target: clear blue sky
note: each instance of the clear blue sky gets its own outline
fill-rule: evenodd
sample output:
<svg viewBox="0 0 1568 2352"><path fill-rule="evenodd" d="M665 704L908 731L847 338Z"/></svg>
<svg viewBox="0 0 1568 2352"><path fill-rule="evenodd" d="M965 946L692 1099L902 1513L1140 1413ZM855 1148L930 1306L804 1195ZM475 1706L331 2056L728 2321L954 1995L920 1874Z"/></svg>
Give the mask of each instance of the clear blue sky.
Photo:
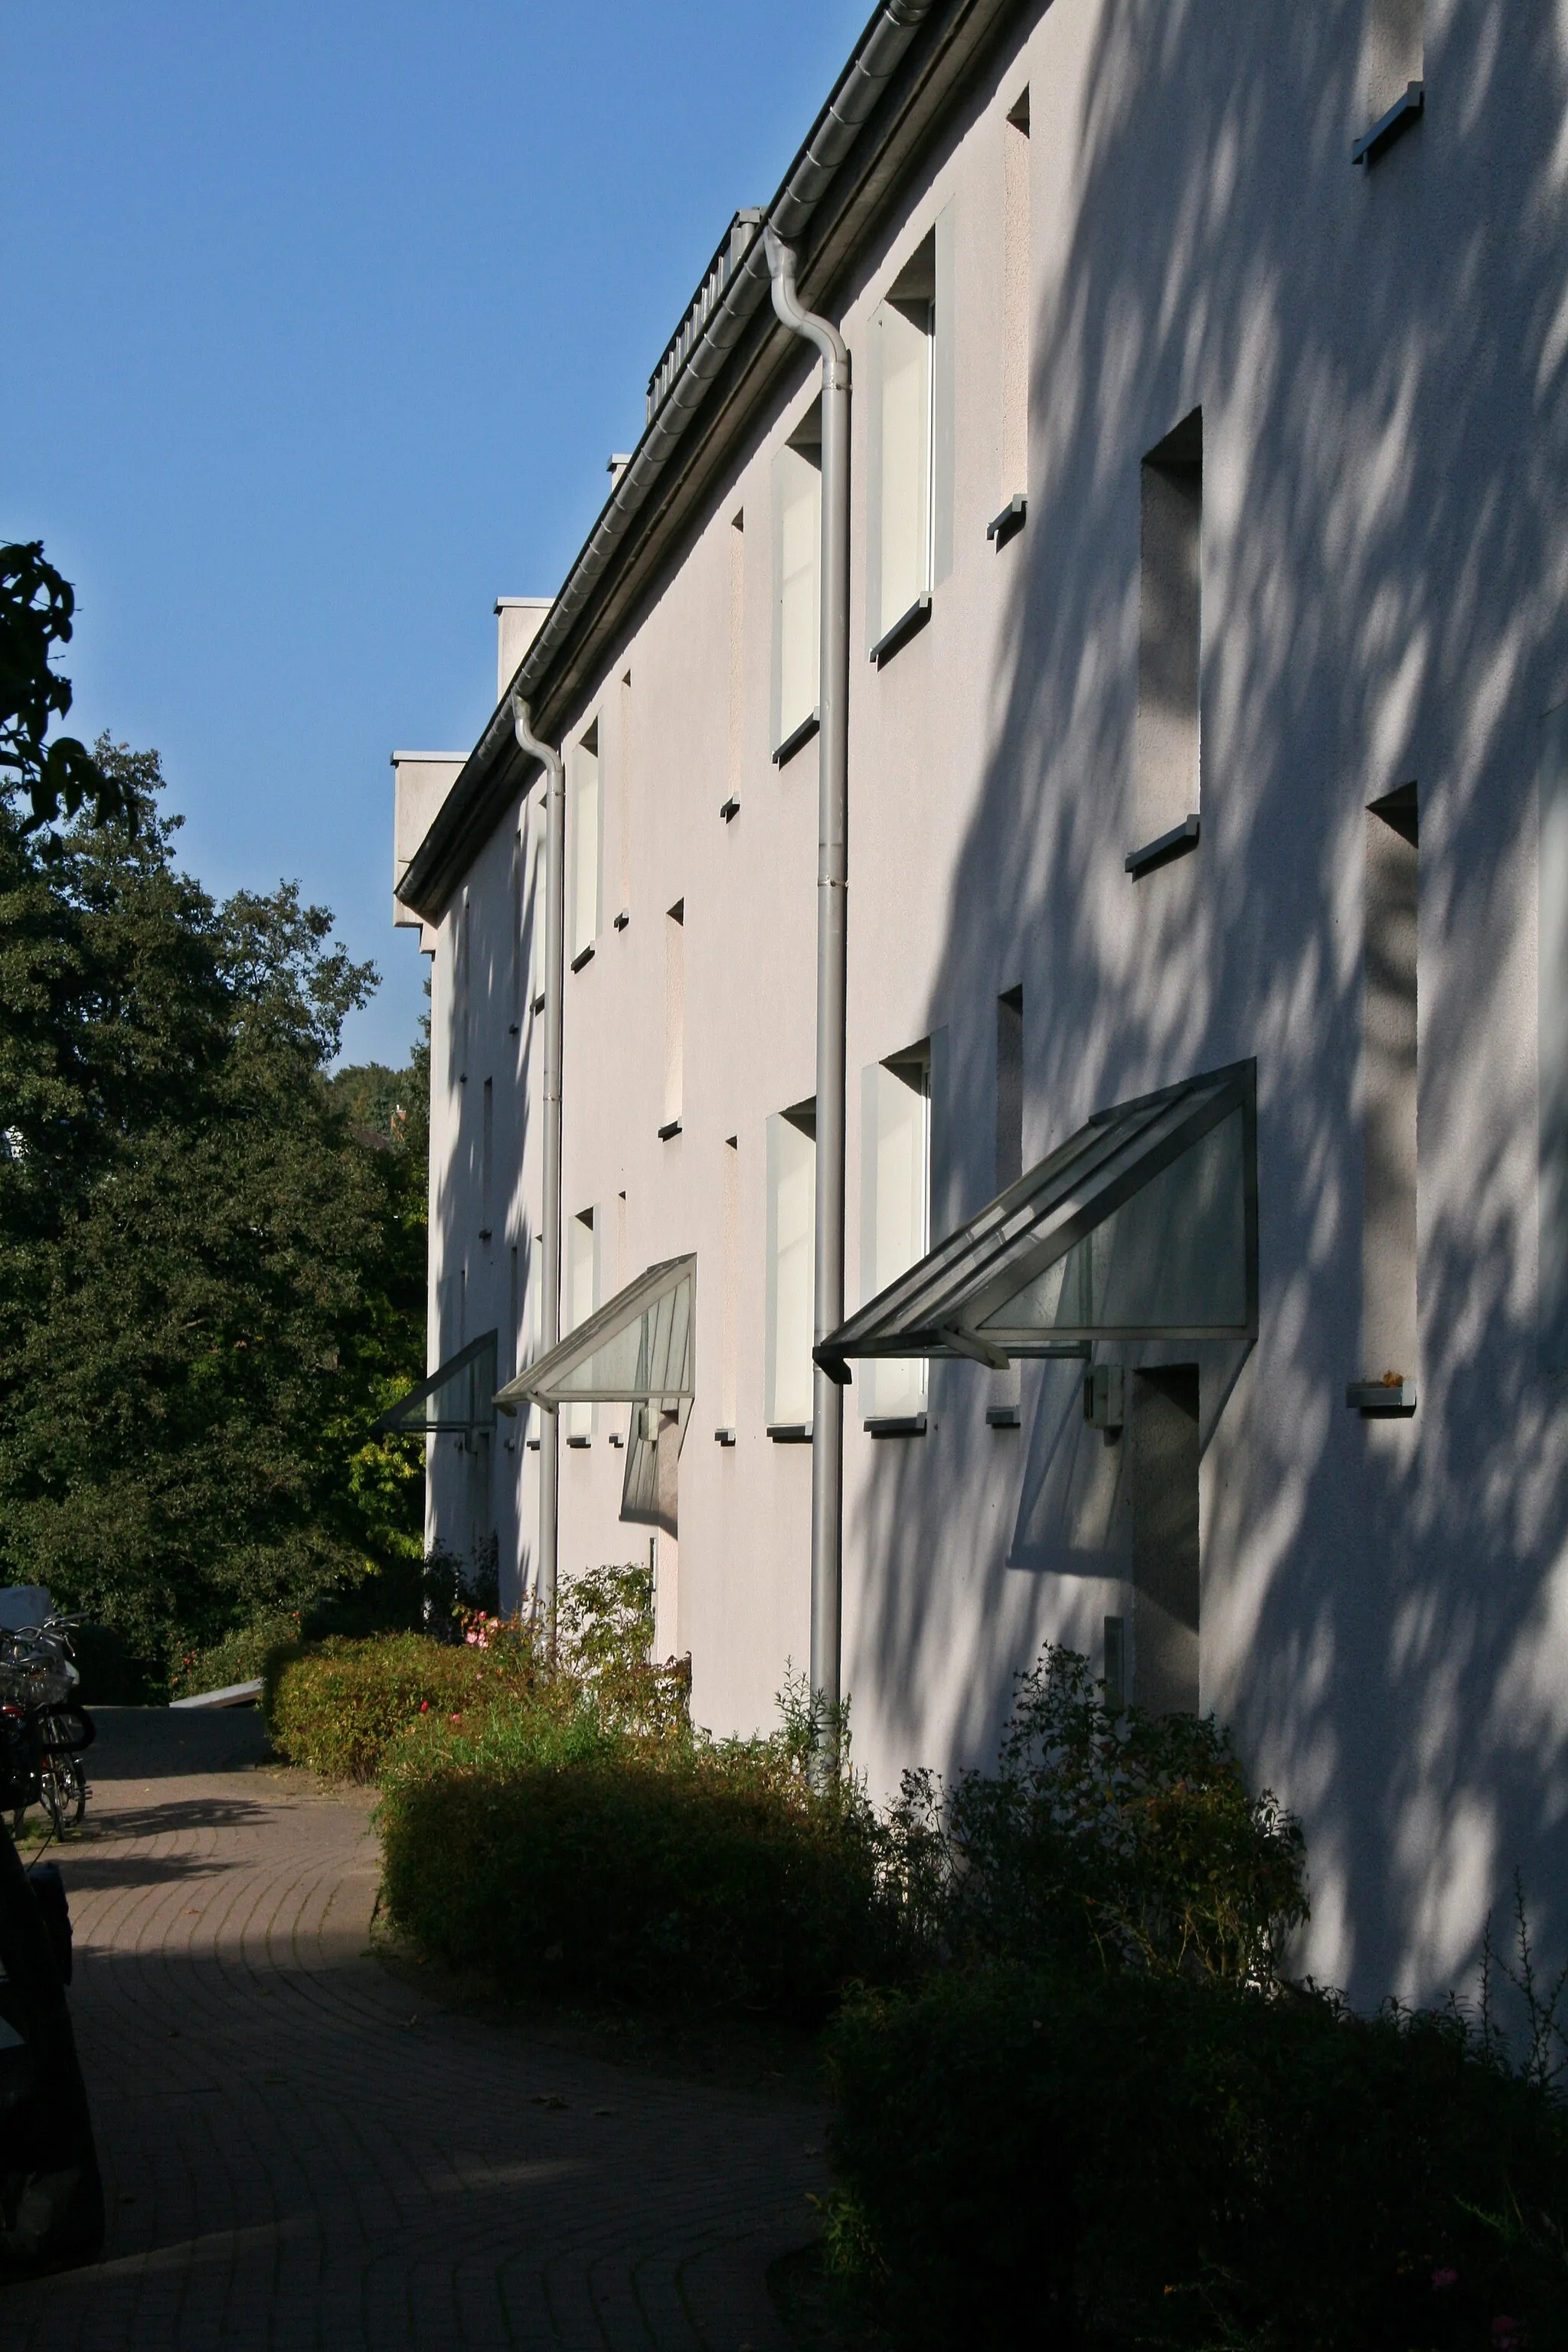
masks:
<svg viewBox="0 0 1568 2352"><path fill-rule="evenodd" d="M799 0L745 9L714 0L585 0L550 8L531 0L273 0L258 8L232 0L0 0L0 80L12 132L0 235L9 351L0 375L0 538L37 538L79 591L78 634L62 664L77 688L72 730L162 751L184 864L216 893L297 877L384 976L379 998L350 1025L348 1058L403 1059L423 1006L424 965L411 934L389 929L391 748L468 748L494 704L494 596L554 592L606 491L605 457L637 438L646 380L733 209L771 194L868 11L869 0Z"/></svg>

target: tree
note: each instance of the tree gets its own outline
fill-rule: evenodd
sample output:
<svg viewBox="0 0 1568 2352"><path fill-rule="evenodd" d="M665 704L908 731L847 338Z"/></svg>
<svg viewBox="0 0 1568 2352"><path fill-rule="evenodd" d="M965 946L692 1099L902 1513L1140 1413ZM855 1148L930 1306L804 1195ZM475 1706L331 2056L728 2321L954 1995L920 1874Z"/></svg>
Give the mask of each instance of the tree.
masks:
<svg viewBox="0 0 1568 2352"><path fill-rule="evenodd" d="M42 541L0 545L0 777L12 793L25 790L32 808L26 830L37 830L89 803L99 823L129 808L116 780L71 736L59 737L45 745L50 719L68 714L72 699L71 684L49 667L53 647L71 640L75 591L44 558Z"/></svg>
<svg viewBox="0 0 1568 2352"><path fill-rule="evenodd" d="M420 1549L422 1459L414 1446L369 1440L374 1415L424 1370L425 1174L405 1141L389 1134L385 1150L357 1140L323 1069L376 976L333 942L328 911L303 904L294 885L216 904L173 863L175 822L158 814L159 762L100 740L91 759L109 795L81 799L47 835L0 785L0 1239L8 1269L0 1307L0 1563L119 1628L145 1658L215 1638L263 1608L296 1607Z"/></svg>

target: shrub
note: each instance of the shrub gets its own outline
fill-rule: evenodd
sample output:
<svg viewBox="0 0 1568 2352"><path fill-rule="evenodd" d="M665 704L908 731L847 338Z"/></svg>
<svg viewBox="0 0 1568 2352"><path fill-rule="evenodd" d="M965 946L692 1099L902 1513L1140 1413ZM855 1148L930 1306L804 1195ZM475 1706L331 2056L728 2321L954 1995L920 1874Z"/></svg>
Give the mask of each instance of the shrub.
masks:
<svg viewBox="0 0 1568 2352"><path fill-rule="evenodd" d="M1562 2221L1568 2202L1568 2142L1559 2103L1506 2065L1495 2042L1454 2014L1357 2019L1315 1990L1265 1994L1230 1983L1147 1973L1027 1973L942 1974L912 1994L856 1998L830 2027L830 2064L837 2100L831 2257L902 2343L935 2346L1269 2347L1272 2352L1373 2352L1527 2342L1538 2352L1568 2340Z"/></svg>
<svg viewBox="0 0 1568 2352"><path fill-rule="evenodd" d="M263 1704L268 1733L278 1751L291 1761L332 1778L374 1780L389 1745L428 1714L444 1722L451 1713L481 1709L508 1696L525 1696L533 1677L530 1655L510 1657L467 1644L454 1647L410 1632L360 1641L340 1637L272 1654L268 1663Z"/></svg>
<svg viewBox="0 0 1568 2352"><path fill-rule="evenodd" d="M1037 1666L1022 1675L994 1775L968 1771L948 1790L929 1772L906 1773L891 1825L907 1903L936 1955L966 1967L1004 1961L1149 1968L1262 1983L1273 1977L1283 1939L1307 1915L1301 1832L1268 1792L1251 1798L1226 1736L1211 1718L1109 1709L1084 1658L1064 1648L1047 1648Z"/></svg>
<svg viewBox="0 0 1568 2352"><path fill-rule="evenodd" d="M380 1813L388 1913L425 1952L453 1965L476 1967L509 1984L551 1994L820 2018L851 1979L885 1977L898 1962L901 1928L881 1885L879 1833L869 1808L847 1787L813 1791L782 1739L719 1745L615 1727L603 1712L585 1704L568 1717L501 1706L471 1726L444 1724L406 1739L387 1760Z"/></svg>
<svg viewBox="0 0 1568 2352"><path fill-rule="evenodd" d="M172 1698L196 1694L264 1677L271 1656L300 1643L300 1613L266 1612L207 1647L182 1652L175 1656L169 1672L169 1694Z"/></svg>
<svg viewBox="0 0 1568 2352"><path fill-rule="evenodd" d="M407 1631L357 1640L339 1635L268 1653L264 1703L269 1733L282 1755L328 1776L371 1781L379 1776L388 1747L414 1727L459 1715L467 1720L503 1706L524 1726L544 1726L587 1713L608 1727L658 1747L688 1739L688 1673L683 1665L653 1666L645 1656L652 1635L652 1581L650 1570L607 1567L574 1580L562 1595L557 1664L547 1666L531 1624L474 1609L457 1610L451 1643Z"/></svg>

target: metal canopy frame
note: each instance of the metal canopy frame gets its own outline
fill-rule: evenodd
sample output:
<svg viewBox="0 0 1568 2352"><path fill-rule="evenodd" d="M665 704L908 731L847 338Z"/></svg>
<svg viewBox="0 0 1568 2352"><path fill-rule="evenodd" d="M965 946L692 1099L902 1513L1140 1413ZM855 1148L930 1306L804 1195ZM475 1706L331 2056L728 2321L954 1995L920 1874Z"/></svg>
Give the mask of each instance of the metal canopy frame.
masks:
<svg viewBox="0 0 1568 2352"><path fill-rule="evenodd" d="M493 1403L510 1413L521 1403L534 1402L548 1409L576 1402L666 1402L672 1408L693 1396L695 1254L655 1264L589 1317L556 1346L496 1391ZM592 1360L614 1349L623 1343L611 1360L612 1376L595 1376Z"/></svg>
<svg viewBox="0 0 1568 2352"><path fill-rule="evenodd" d="M1253 1339L1258 1325L1258 1225L1256 1160L1256 1063L1248 1059L1102 1111L816 1346L815 1359L836 1381L846 1385L852 1357L968 1357L1002 1370L1014 1358L1085 1354L1100 1339ZM1243 1309L1237 1321L1093 1320L1093 1297L1068 1300L1064 1271L1060 1306L1047 1320L1004 1315L1026 1291L1164 1172L1233 1118L1239 1122L1239 1230L1233 1238L1240 1259L1232 1303Z"/></svg>
<svg viewBox="0 0 1568 2352"><path fill-rule="evenodd" d="M495 1384L498 1332L493 1328L468 1344L377 1418L372 1426L371 1435L450 1433L465 1434L494 1428L493 1391ZM453 1391L451 1406L442 1403L443 1391Z"/></svg>

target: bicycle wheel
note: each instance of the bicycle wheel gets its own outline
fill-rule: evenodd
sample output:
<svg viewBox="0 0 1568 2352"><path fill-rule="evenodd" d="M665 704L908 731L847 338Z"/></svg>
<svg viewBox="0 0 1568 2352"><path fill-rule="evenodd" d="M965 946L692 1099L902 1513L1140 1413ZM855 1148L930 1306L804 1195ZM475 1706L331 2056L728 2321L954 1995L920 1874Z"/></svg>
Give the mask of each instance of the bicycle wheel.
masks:
<svg viewBox="0 0 1568 2352"><path fill-rule="evenodd" d="M87 1792L85 1774L78 1756L47 1750L41 1761L39 1776L39 1795L58 1834L63 1834L67 1828L80 1824L85 1813Z"/></svg>

